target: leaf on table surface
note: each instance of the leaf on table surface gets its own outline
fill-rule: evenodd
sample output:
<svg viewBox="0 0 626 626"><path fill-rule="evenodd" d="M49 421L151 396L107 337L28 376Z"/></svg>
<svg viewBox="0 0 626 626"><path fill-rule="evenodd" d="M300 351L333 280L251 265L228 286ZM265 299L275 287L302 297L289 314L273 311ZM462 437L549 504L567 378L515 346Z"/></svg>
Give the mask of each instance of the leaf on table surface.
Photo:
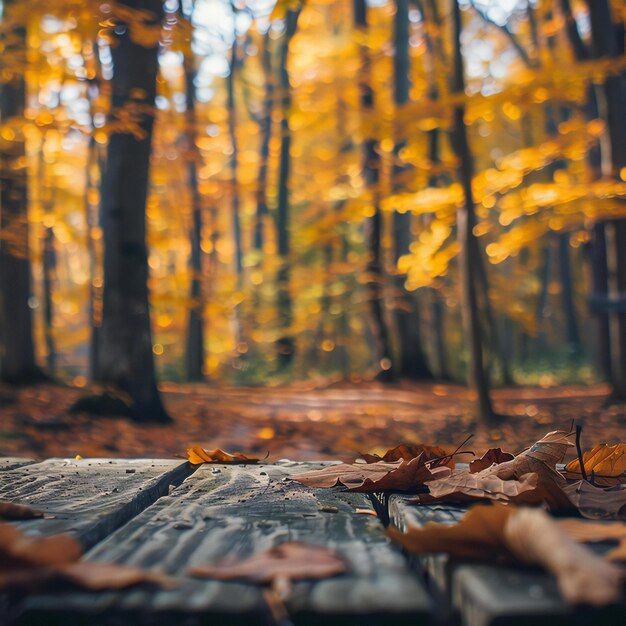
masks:
<svg viewBox="0 0 626 626"><path fill-rule="evenodd" d="M187 453L189 462L195 465L206 463L242 464L251 464L258 463L260 459L245 456L244 454L237 452L230 454L218 448L211 450L206 450L200 446L192 446Z"/></svg>
<svg viewBox="0 0 626 626"><path fill-rule="evenodd" d="M611 486L626 482L626 443L620 443L612 446L601 444L583 453L582 460L587 477L593 476L594 483L603 486ZM579 460L575 459L566 465L564 473L567 478L578 479L582 476Z"/></svg>
<svg viewBox="0 0 626 626"><path fill-rule="evenodd" d="M585 480L581 480L563 487L564 492L583 517L591 519L605 519L626 518L626 485L618 485L608 488L598 487Z"/></svg>
<svg viewBox="0 0 626 626"><path fill-rule="evenodd" d="M292 479L312 488L329 488L339 485L343 485L351 491L360 492L371 492L388 490L405 491L411 491L421 486L427 481L450 474L450 468L443 466L430 469L429 464L421 455L408 461L402 460L392 463L380 462L369 464L338 464L296 475Z"/></svg>
<svg viewBox="0 0 626 626"><path fill-rule="evenodd" d="M389 528L387 532L391 539L399 543L410 553L419 554L447 553L460 558L493 561L493 560L510 561L512 557L504 542L502 530L506 521L515 508L502 505L485 506L477 505L470 508L458 524L451 525L442 523L429 522L420 528L411 526L405 534L394 528Z"/></svg>
<svg viewBox="0 0 626 626"><path fill-rule="evenodd" d="M576 541L584 543L616 540L619 544L605 555L607 559L619 561L626 560L626 523L617 521L615 522L601 522L587 521L574 518L558 519L556 522L560 528Z"/></svg>
<svg viewBox="0 0 626 626"><path fill-rule="evenodd" d="M503 452L500 448L490 448L482 457L469 463L469 473L476 473L490 467L495 464L500 464L514 459L514 455L507 452Z"/></svg>
<svg viewBox="0 0 626 626"><path fill-rule="evenodd" d="M43 512L34 509L25 505L21 505L9 502L0 501L0 520L22 520L40 518L44 516Z"/></svg>
<svg viewBox="0 0 626 626"><path fill-rule="evenodd" d="M619 568L605 561L583 546L578 544L565 532L542 509L531 509L495 504L491 506L477 505L469 510L459 523L453 525L429 522L422 528L411 527L405 534L395 529L387 530L390 537L405 547L407 551L418 554L445 552L456 557L483 561L518 562L540 565L555 575L562 594L568 602L602 605L614 602L620 597L623 572Z"/></svg>
<svg viewBox="0 0 626 626"><path fill-rule="evenodd" d="M9 524L0 524L0 590L11 589L22 589L29 590L56 587L67 583L88 590L119 589L142 583L151 583L166 586L168 579L159 573L125 566L79 560L82 554L82 547L73 537L64 534L47 537L30 537L25 535L17 528Z"/></svg>
<svg viewBox="0 0 626 626"><path fill-rule="evenodd" d="M393 448L388 449L382 457L377 454L360 453L361 457L369 464L379 462L394 462L400 460L404 460L408 461L423 454L425 461L442 460L441 465L445 465L453 468L455 464L452 456L444 449L438 446L418 444L410 445L401 444Z"/></svg>
<svg viewBox="0 0 626 626"><path fill-rule="evenodd" d="M563 491L566 481L556 469L556 463L561 461L570 443L566 438L569 435L562 430L549 433L531 447L510 460L489 467L473 474L468 470L454 471L451 476L428 482L429 493L418 496L415 501L422 503L431 503L435 501L468 501L484 499L532 505L546 503L551 510L567 511L573 509L573 505Z"/></svg>
<svg viewBox="0 0 626 626"><path fill-rule="evenodd" d="M296 542L282 544L271 549L245 559L228 561L215 565L206 565L194 567L188 571L191 576L224 580L247 580L259 583L273 583L278 579L286 579L290 581L328 578L346 572L346 563L333 551L323 547L308 545Z"/></svg>

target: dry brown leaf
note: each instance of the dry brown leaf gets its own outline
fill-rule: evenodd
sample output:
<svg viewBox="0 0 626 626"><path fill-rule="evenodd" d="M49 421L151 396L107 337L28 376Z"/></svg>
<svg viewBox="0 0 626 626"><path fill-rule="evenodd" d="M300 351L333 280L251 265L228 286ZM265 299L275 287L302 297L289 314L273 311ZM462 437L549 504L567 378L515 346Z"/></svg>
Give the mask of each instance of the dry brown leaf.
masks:
<svg viewBox="0 0 626 626"><path fill-rule="evenodd" d="M456 501L467 501L484 499L532 505L546 503L551 510L571 511L574 507L563 491L566 481L556 469L556 463L561 461L570 443L566 438L569 435L562 430L549 433L531 447L510 460L494 465L475 473L465 470L453 472L449 477L434 481L428 483L429 494L419 495L416 501L423 503L445 500Z"/></svg>
<svg viewBox="0 0 626 626"><path fill-rule="evenodd" d="M566 533L543 510L522 508L509 517L504 528L505 540L511 551L522 562L541 565L555 576L561 593L566 601L573 604L586 604L601 606L616 602L620 597L624 573L619 567L603 559L584 546L577 543Z"/></svg>
<svg viewBox="0 0 626 626"><path fill-rule="evenodd" d="M504 542L502 530L506 521L515 509L501 505L486 506L477 505L470 508L459 523L452 525L428 521L422 528L412 527L405 534L394 528L389 528L387 532L392 539L401 544L409 553L420 554L447 553L460 558L491 561L511 561L512 557Z"/></svg>
<svg viewBox="0 0 626 626"><path fill-rule="evenodd" d="M172 588L176 586L175 580L157 571L142 569L130 566L88 561L80 561L67 565L65 565L57 569L63 578L68 580L77 586L87 590L97 591L109 589L122 589L145 583L157 585L163 588Z"/></svg>
<svg viewBox="0 0 626 626"><path fill-rule="evenodd" d="M426 481L449 475L451 470L445 466L429 469L427 462L420 456L408 461L402 460L391 463L380 462L369 464L341 464L331 465L320 470L316 470L296 475L291 478L305 485L314 488L328 488L340 485L346 486L350 491L361 492L371 492L388 490L405 491L411 491L422 485Z"/></svg>
<svg viewBox="0 0 626 626"><path fill-rule="evenodd" d="M44 514L42 512L25 505L21 505L9 502L0 501L0 519L5 520L24 520L29 519L42 518Z"/></svg>
<svg viewBox="0 0 626 626"><path fill-rule="evenodd" d="M275 583L277 579L285 579L290 581L327 578L346 572L346 563L337 556L335 552L324 547L308 545L296 542L279 545L269 550L242 560L236 560L215 565L196 566L188 571L191 576L224 580L247 580L259 583Z"/></svg>
<svg viewBox="0 0 626 626"><path fill-rule="evenodd" d="M11 589L22 589L31 590L52 587L68 583L86 590L119 589L142 583L150 583L167 586L171 581L159 573L126 566L86 561L79 561L82 554L82 549L79 543L69 535L57 535L49 537L30 537L25 535L17 528L9 524L0 524L0 590Z"/></svg>
<svg viewBox="0 0 626 626"><path fill-rule="evenodd" d="M422 528L410 528L406 534L394 529L388 529L389 535L411 553L422 554L444 552L460 558L505 562L514 561L541 565L556 576L559 587L566 600L572 603L586 603L601 606L615 601L620 597L622 573L620 569L605 561L583 546L576 544L543 510L512 507L495 504L491 506L478 505L471 508L459 523L455 525L428 523Z"/></svg>
<svg viewBox="0 0 626 626"><path fill-rule="evenodd" d="M217 448L208 451L199 446L192 446L187 453L189 462L195 465L207 463L242 464L249 464L258 463L259 459L246 456L238 452L231 454Z"/></svg>
<svg viewBox="0 0 626 626"><path fill-rule="evenodd" d="M592 485L589 481L581 480L563 487L563 491L582 516L591 519L613 519L626 517L626 485L619 485L609 488L603 488Z"/></svg>
<svg viewBox="0 0 626 626"><path fill-rule="evenodd" d="M500 464L514 459L514 455L507 452L503 452L500 448L490 448L482 457L469 463L469 473L476 473L490 467L495 464Z"/></svg>
<svg viewBox="0 0 626 626"><path fill-rule="evenodd" d="M369 464L379 462L394 462L400 460L404 460L408 461L423 454L425 461L431 461L437 459L443 459L441 464L453 468L455 464L453 457L450 456L446 450L438 446L425 445L421 444L407 445L402 444L392 448L388 449L382 457L376 454L361 453L361 457Z"/></svg>
<svg viewBox="0 0 626 626"><path fill-rule="evenodd" d="M588 478L592 476L594 483L603 486L611 486L626 482L626 443L621 443L611 446L604 444L597 445L591 450L583 453L582 458L585 471ZM565 466L565 477L572 479L580 479L582 475L579 460L575 459Z"/></svg>
<svg viewBox="0 0 626 626"><path fill-rule="evenodd" d="M622 561L626 560L626 523L622 522L593 522L572 518L556 520L556 522L562 530L578 542L597 542L610 540L614 540L618 541L618 546L610 550L606 555L609 560Z"/></svg>

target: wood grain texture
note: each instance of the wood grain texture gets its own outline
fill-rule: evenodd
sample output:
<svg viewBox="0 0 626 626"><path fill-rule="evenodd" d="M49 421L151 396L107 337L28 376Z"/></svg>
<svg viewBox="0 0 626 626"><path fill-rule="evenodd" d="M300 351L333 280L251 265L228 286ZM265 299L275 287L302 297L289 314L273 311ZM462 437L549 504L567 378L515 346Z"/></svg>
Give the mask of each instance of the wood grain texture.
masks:
<svg viewBox="0 0 626 626"><path fill-rule="evenodd" d="M334 548L347 561L349 572L336 578L296 584L288 605L291 618L296 624L420 625L429 619L431 604L423 587L411 572L402 556L386 537L382 525L374 516L355 513L357 508L371 508L368 499L360 494L350 494L338 489L312 490L287 478L288 474L315 468L313 464L285 464L273 466L202 466L179 487L171 492L92 549L87 555L88 559L160 568L180 581L179 588L169 591L138 589L124 593L70 594L30 598L23 608L18 624L47 624L64 623L97 625L140 624L172 624L179 620L187 626L206 624L258 624L271 623L259 586L239 583L192 579L184 575L190 566L216 563L228 556L246 557L283 542L298 541ZM335 507L337 512L323 512L321 507Z"/></svg>
<svg viewBox="0 0 626 626"><path fill-rule="evenodd" d="M442 603L441 612L449 618L458 615L463 626L560 626L567 624L584 624L623 625L626 607L620 606L603 609L581 609L570 606L562 599L554 577L546 572L533 568L492 566L485 564L462 563L444 554L435 554L411 558L411 565L427 578L429 591ZM455 523L462 517L466 509L462 506L446 505L411 505L406 496L394 495L389 498L389 514L392 523L403 531L412 526L422 526L428 522Z"/></svg>
<svg viewBox="0 0 626 626"><path fill-rule="evenodd" d="M0 500L29 505L45 513L47 518L19 522L20 528L29 535L47 535L68 532L76 536L85 548L90 548L168 492L170 485L177 485L194 470L187 462L172 460L51 459L43 462L27 465L0 472Z"/></svg>

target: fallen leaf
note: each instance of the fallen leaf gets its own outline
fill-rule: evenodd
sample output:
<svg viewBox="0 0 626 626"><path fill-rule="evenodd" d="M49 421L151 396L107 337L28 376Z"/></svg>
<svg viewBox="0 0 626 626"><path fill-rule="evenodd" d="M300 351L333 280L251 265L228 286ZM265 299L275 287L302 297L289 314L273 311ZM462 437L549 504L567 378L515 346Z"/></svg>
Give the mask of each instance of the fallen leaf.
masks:
<svg viewBox="0 0 626 626"><path fill-rule="evenodd" d="M32 537L24 535L18 528L9 524L0 524L0 590L13 589L36 590L68 584L87 590L120 589L142 583L150 583L162 586L171 586L172 581L160 573L127 566L79 560L82 554L82 546L72 537L64 534L47 537Z"/></svg>
<svg viewBox="0 0 626 626"><path fill-rule="evenodd" d="M546 503L551 510L571 511L574 507L563 491L566 481L556 469L556 463L560 462L571 443L565 438L569 435L562 430L549 433L531 447L510 460L494 465L475 473L465 470L455 471L450 476L428 482L429 493L418 496L415 500L421 503L431 503L435 501L468 501L484 499L531 505Z"/></svg>
<svg viewBox="0 0 626 626"><path fill-rule="evenodd" d="M399 543L410 553L421 554L447 553L455 557L491 561L509 561L513 559L504 541L503 532L504 524L515 508L501 505L486 506L477 504L469 509L459 523L452 525L428 521L422 528L411 527L405 534L392 527L386 530L391 539Z"/></svg>
<svg viewBox="0 0 626 626"><path fill-rule="evenodd" d="M355 514L368 515L375 517L378 517L378 515L375 511L371 509L357 508L354 512Z"/></svg>
<svg viewBox="0 0 626 626"><path fill-rule="evenodd" d="M88 590L97 591L109 589L122 589L145 583L156 585L163 588L173 588L177 586L175 580L155 570L147 570L130 566L88 561L80 561L62 567L57 570L63 578L67 579L77 586Z"/></svg>
<svg viewBox="0 0 626 626"><path fill-rule="evenodd" d="M437 459L442 459L442 465L454 467L454 461L447 451L440 447L420 444L408 445L401 444L393 448L388 449L382 457L376 454L361 453L361 456L368 464L380 462L394 462L400 460L404 460L408 461L421 455L423 455L425 461L431 461Z"/></svg>
<svg viewBox="0 0 626 626"><path fill-rule="evenodd" d="M420 456L408 461L402 460L392 463L380 462L369 464L337 464L293 476L292 479L312 488L328 488L340 485L346 486L350 491L361 492L371 492L388 490L405 491L412 491L421 486L426 481L449 475L451 470L444 466L430 469L424 458Z"/></svg>
<svg viewBox="0 0 626 626"><path fill-rule="evenodd" d="M389 536L411 553L424 554L444 552L456 557L493 562L518 562L541 565L553 574L565 599L570 602L603 605L614 602L620 597L622 573L620 569L602 559L585 547L578 544L567 534L541 509L520 508L495 504L491 506L478 505L470 508L461 521L455 525L429 522L422 528L411 528L404 534L393 528L388 530Z"/></svg>
<svg viewBox="0 0 626 626"><path fill-rule="evenodd" d="M206 565L195 567L189 570L190 575L198 577L222 580L247 580L259 583L274 583L278 579L286 579L290 581L328 578L346 572L346 563L337 556L335 552L324 547L307 545L299 542L291 542L282 544L264 552L242 560L236 560L215 565Z"/></svg>
<svg viewBox="0 0 626 626"><path fill-rule="evenodd" d="M7 520L22 520L40 518L44 516L43 512L34 509L28 506L16 504L15 503L0 501L0 519Z"/></svg>
<svg viewBox="0 0 626 626"><path fill-rule="evenodd" d="M582 459L585 471L588 478L592 477L595 484L603 486L611 486L626 482L626 443L621 443L611 446L604 444L597 445L589 451L583 452ZM579 460L575 459L566 465L564 473L567 478L578 480L582 475Z"/></svg>
<svg viewBox="0 0 626 626"><path fill-rule="evenodd" d="M469 463L469 473L476 473L490 467L495 464L500 464L514 459L514 455L503 451L499 448L490 448L482 457Z"/></svg>
<svg viewBox="0 0 626 626"><path fill-rule="evenodd" d="M592 485L589 481L581 480L563 487L563 491L582 516L591 519L612 519L626 517L626 485L619 485L609 488L603 488Z"/></svg>
<svg viewBox="0 0 626 626"><path fill-rule="evenodd" d="M618 546L610 550L605 556L610 560L626 560L626 523L622 522L599 522L587 521L571 518L557 520L556 522L563 531L577 541L586 543L593 542L599 542L611 540L618 540Z"/></svg>
<svg viewBox="0 0 626 626"><path fill-rule="evenodd" d="M206 463L242 464L248 464L258 463L260 459L248 457L238 452L231 454L217 448L208 451L199 446L193 446L188 449L188 461L195 465Z"/></svg>

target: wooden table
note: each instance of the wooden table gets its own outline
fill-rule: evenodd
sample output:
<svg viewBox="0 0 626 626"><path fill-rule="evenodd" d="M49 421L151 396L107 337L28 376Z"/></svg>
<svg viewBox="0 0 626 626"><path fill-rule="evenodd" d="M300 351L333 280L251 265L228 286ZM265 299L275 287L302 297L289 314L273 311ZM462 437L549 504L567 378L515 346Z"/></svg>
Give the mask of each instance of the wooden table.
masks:
<svg viewBox="0 0 626 626"><path fill-rule="evenodd" d="M78 538L87 550L85 559L159 568L178 579L179 586L171 591L141 587L119 592L69 592L31 595L24 598L0 595L0 625L52 625L56 624L126 626L179 624L183 626L274 624L258 585L195 579L184 576L190 566L215 563L230 555L245 557L285 541L298 541L332 547L346 560L349 572L336 578L296 584L287 606L293 624L382 625L461 624L472 626L507 624L626 624L624 606L600 613L571 609L560 598L554 580L542 572L455 563L442 555L408 560L386 537L382 521L389 518L401 527L429 519L455 521L463 512L453 507L413 507L401 495L375 499L336 488L323 490L309 489L287 477L322 465L318 463L283 462L244 466L209 465L195 466L177 460L53 459L38 463L25 459L0 459L0 499L31 505L49 514L49 518L16 522L24 532L38 536L69 532ZM357 510L378 511L379 519Z"/></svg>

